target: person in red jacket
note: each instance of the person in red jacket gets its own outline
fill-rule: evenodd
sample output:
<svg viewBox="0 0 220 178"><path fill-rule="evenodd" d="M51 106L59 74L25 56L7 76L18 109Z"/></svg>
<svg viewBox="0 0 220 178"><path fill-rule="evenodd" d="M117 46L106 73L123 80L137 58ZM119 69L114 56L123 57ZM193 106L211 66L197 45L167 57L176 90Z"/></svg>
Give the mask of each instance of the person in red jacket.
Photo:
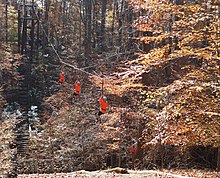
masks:
<svg viewBox="0 0 220 178"><path fill-rule="evenodd" d="M65 78L63 72L61 71L60 73L60 77L59 81L60 83L64 83Z"/></svg>
<svg viewBox="0 0 220 178"><path fill-rule="evenodd" d="M77 79L74 84L74 95L79 95L81 92L81 86L79 81Z"/></svg>
<svg viewBox="0 0 220 178"><path fill-rule="evenodd" d="M100 105L100 109L99 112L96 113L96 117L98 121L99 120L101 115L106 113L109 107L109 104L107 100L107 97L102 95L99 100Z"/></svg>

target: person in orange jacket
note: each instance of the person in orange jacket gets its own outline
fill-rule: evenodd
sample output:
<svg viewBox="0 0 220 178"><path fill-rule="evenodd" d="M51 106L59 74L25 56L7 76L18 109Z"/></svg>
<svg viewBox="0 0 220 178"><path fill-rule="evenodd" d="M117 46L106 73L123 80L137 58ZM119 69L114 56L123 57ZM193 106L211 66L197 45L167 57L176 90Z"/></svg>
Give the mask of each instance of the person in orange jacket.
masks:
<svg viewBox="0 0 220 178"><path fill-rule="evenodd" d="M60 73L60 77L59 81L60 83L64 83L65 78L63 72L61 71Z"/></svg>
<svg viewBox="0 0 220 178"><path fill-rule="evenodd" d="M79 81L77 79L74 84L74 95L79 95L81 92L81 86Z"/></svg>
<svg viewBox="0 0 220 178"><path fill-rule="evenodd" d="M99 112L96 113L96 118L99 119L101 115L106 113L109 107L109 104L107 100L107 97L102 95L99 100L100 105L100 109Z"/></svg>

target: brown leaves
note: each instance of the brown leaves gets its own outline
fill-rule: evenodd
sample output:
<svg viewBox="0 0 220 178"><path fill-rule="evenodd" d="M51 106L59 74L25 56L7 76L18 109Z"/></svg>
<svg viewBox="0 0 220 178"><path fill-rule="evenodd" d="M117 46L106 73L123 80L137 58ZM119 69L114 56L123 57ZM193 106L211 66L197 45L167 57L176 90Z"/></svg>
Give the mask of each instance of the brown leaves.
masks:
<svg viewBox="0 0 220 178"><path fill-rule="evenodd" d="M13 156L16 152L16 150L15 149L11 149L10 147L13 143L15 137L13 131L14 126L15 118L14 119L13 117L9 119L9 118L0 121L0 159L0 175L5 175L5 176L9 173L14 169L14 165L12 161Z"/></svg>

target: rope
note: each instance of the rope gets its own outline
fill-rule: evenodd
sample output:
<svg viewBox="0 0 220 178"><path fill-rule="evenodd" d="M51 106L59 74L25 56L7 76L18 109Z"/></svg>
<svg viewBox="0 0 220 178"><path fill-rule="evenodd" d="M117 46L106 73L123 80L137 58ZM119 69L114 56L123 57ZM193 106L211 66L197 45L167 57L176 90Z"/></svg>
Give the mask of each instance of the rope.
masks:
<svg viewBox="0 0 220 178"><path fill-rule="evenodd" d="M103 80L103 78L99 76L86 71L75 66L69 63L63 61L57 51L52 43L49 38L41 22L40 23L40 19L39 17L35 10L33 9L34 12L36 16L43 31L43 32L45 35L47 39L47 40L51 46L57 57L61 63L74 69L82 72L88 75L97 77L98 78L102 80Z"/></svg>
<svg viewBox="0 0 220 178"><path fill-rule="evenodd" d="M104 95L104 80L102 80L102 95Z"/></svg>

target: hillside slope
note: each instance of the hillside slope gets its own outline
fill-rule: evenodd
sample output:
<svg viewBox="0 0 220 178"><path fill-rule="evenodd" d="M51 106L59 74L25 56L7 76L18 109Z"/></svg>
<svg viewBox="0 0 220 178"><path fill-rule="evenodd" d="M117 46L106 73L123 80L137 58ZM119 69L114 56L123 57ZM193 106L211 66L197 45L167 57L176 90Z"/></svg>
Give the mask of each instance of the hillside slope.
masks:
<svg viewBox="0 0 220 178"><path fill-rule="evenodd" d="M45 98L42 107L40 118L42 122L37 124L35 127L42 131L32 133L29 148L29 156L19 161L21 169L19 173L34 173L67 172L84 169L87 170L95 170L110 167L120 166L128 168L134 167L139 168L147 167L150 168L156 168L161 166L173 168L180 167L198 167L206 165L209 169L216 166L217 147L218 145L217 139L218 123L219 115L218 111L219 105L219 70L215 67L219 65L219 59L208 61L192 57L186 58L178 58L166 61L162 61L156 65L144 62L146 60L127 60L121 59L121 63L109 65L100 61L99 67L94 69L94 74L99 73L104 79L104 93L108 98L110 105L110 110L108 114L102 116L102 123L96 123L94 113L98 111L99 105L98 100L102 91L102 80L98 77L94 75L89 76L85 73L68 68L63 68L67 79L65 83L61 85L56 78L50 87L51 96ZM82 94L79 96L73 96L73 84L76 79L80 79L82 86ZM138 151L132 159L132 154L128 151L130 147L137 147ZM77 64L77 60L71 60L66 59L67 62ZM91 66L98 61L94 59L91 62ZM57 65L57 76L61 66ZM202 159L197 159L198 153ZM200 148L204 153L199 152ZM210 160L210 164L205 163ZM169 76L166 72L170 71ZM208 154L209 158L204 156ZM46 165L42 167L38 165ZM212 124L211 128L208 126Z"/></svg>

